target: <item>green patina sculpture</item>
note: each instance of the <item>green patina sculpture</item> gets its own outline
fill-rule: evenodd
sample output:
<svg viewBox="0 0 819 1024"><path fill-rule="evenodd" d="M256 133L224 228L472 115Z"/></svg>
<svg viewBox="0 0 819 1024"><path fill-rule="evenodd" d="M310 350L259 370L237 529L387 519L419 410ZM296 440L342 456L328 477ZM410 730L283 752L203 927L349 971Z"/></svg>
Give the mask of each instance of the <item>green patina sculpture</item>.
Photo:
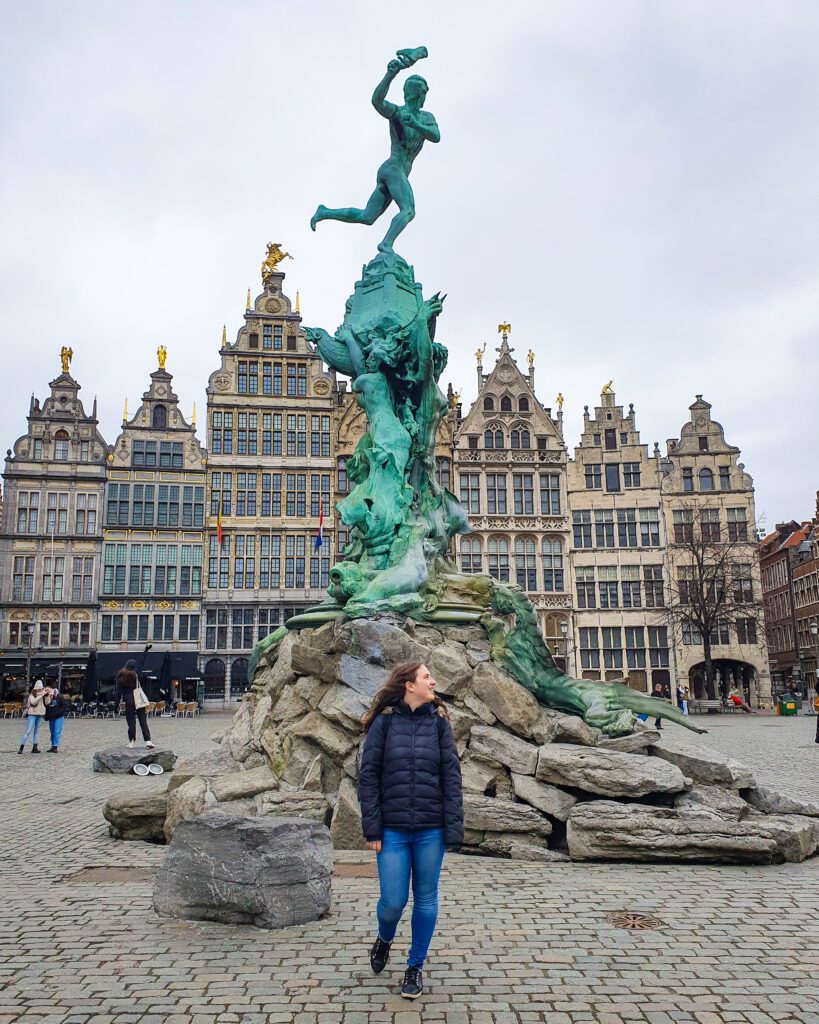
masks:
<svg viewBox="0 0 819 1024"><path fill-rule="evenodd" d="M631 732L639 711L701 731L669 704L635 692L623 684L575 680L559 672L537 624L535 612L523 591L487 576L462 574L450 559L452 539L471 530L458 498L436 481L434 456L437 431L449 403L437 384L447 361L447 349L435 341L436 324L445 298L437 294L425 301L412 267L392 250L394 240L414 215L414 201L407 175L425 140L439 141L435 118L421 110L428 87L415 75L406 82L404 108L387 102L386 93L397 73L428 54L422 47L399 51L372 97L376 109L390 120L391 158L379 169L376 189L364 210L318 208L310 226L323 219L372 224L394 199L399 209L375 257L365 268L346 305L343 322L333 335L321 328L305 328L305 334L331 369L352 378L352 390L367 416L367 428L346 468L354 489L336 506L339 519L348 528L350 540L330 574L329 601L287 621L288 629L315 626L342 615L358 619L392 611L431 623L482 623L490 640L492 658L545 705L577 714L609 736ZM248 668L251 680L263 655L269 658L286 632L283 627L256 646Z"/></svg>
<svg viewBox="0 0 819 1024"><path fill-rule="evenodd" d="M404 85L404 106L397 106L386 99L389 88L397 74L429 55L426 47L398 50L396 58L389 62L386 74L373 93L372 102L377 112L390 121L391 156L378 168L376 188L363 209L354 207L330 209L320 204L310 222L313 231L319 221L331 219L344 222L371 225L385 212L392 200L399 209L377 250L390 254L397 237L415 216L415 204L409 176L413 163L425 141L439 142L440 133L434 117L422 109L428 90L427 82L418 75L409 76Z"/></svg>

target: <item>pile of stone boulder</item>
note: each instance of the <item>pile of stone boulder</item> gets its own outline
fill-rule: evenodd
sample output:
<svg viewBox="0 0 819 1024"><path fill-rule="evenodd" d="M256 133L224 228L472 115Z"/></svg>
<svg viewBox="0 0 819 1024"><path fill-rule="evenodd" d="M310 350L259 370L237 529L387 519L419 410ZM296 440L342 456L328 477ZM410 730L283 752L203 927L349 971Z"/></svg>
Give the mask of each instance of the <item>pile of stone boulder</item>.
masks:
<svg viewBox="0 0 819 1024"><path fill-rule="evenodd" d="M750 771L726 756L679 738L683 730L668 725L662 734L640 725L632 735L608 739L576 717L542 707L531 694L492 662L482 626L435 628L389 617L374 620L336 620L319 628L288 633L277 649L261 659L251 688L216 750L178 764L168 789L163 832L168 840L180 822L212 810L239 817L296 816L328 824L335 849L363 849L356 785L360 719L393 665L412 658L426 662L447 705L461 759L465 809L465 852L532 860L668 860L727 863L767 863L805 859L819 847L819 806L792 800L757 785Z"/></svg>

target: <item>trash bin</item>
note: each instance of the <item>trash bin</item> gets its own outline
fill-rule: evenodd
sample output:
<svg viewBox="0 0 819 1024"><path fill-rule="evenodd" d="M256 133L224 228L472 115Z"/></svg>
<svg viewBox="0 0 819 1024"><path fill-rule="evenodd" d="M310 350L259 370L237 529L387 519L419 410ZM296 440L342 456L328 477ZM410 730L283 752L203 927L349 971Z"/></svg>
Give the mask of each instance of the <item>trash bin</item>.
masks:
<svg viewBox="0 0 819 1024"><path fill-rule="evenodd" d="M780 698L778 702L778 714L781 716L793 716L797 715L797 705L795 700L788 700Z"/></svg>

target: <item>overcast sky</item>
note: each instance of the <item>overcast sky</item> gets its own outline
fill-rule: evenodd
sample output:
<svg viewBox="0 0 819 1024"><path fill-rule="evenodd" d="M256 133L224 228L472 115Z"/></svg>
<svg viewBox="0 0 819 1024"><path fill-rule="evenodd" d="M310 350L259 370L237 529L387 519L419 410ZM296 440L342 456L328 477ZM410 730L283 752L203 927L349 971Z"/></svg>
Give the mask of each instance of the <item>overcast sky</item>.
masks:
<svg viewBox="0 0 819 1024"><path fill-rule="evenodd" d="M63 344L74 347L73 371L88 409L96 393L103 436L116 440L124 398L134 410L163 343L185 412L196 402L203 425L206 378L217 366L222 323L232 341L242 321L246 289L260 290L259 268L266 241L281 241L295 259L285 263L287 292L300 290L305 324L336 328L352 285L386 229L323 223L313 235L308 221L316 205L363 205L388 149L387 124L370 108L370 95L395 49L425 44L431 56L416 69L430 81L427 106L441 125L442 143L426 146L412 171L418 214L397 245L429 292L449 293L438 336L451 350L445 376L468 402L476 393L474 349L485 341L493 357L499 321L512 323L511 342L523 366L530 346L536 354L536 391L547 406L563 391L567 444L578 442L584 403L592 406L611 377L620 403L634 402L644 443L676 436L696 393L703 393L757 483L757 514L765 523L811 517L819 481L819 5L813 0L662 0L566 0L381 3L340 0L109 3L102 0L5 0L0 7L0 320L3 360L0 442L3 452L24 430L29 394L45 395Z"/></svg>

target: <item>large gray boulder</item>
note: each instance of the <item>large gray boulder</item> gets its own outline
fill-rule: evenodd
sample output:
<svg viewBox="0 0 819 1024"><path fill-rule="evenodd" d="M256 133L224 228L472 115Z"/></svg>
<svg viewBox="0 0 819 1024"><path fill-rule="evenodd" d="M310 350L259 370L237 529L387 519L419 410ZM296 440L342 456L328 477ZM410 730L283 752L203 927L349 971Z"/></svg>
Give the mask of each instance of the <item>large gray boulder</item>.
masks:
<svg viewBox="0 0 819 1024"><path fill-rule="evenodd" d="M560 821L566 821L572 808L577 801L576 797L554 786L538 781L530 776L513 773L511 778L515 796L520 800L526 802L540 811Z"/></svg>
<svg viewBox="0 0 819 1024"><path fill-rule="evenodd" d="M216 921L228 924L247 924L270 929L299 925L319 919L330 908L333 853L328 828L316 822L298 818L236 818L213 811L179 824L157 875L153 897L154 910L160 915L183 919Z"/></svg>
<svg viewBox="0 0 819 1024"><path fill-rule="evenodd" d="M498 856L508 857L512 859L539 862L564 862L569 859L566 854L555 851L549 849L547 840L527 833L499 833L487 832L479 847L482 851Z"/></svg>
<svg viewBox="0 0 819 1024"><path fill-rule="evenodd" d="M576 805L570 813L567 825L567 838L571 860L677 861L727 864L769 864L780 857L774 830L759 826L754 822L727 821L717 817L681 816L673 809L606 801L595 801Z"/></svg>
<svg viewBox="0 0 819 1024"><path fill-rule="evenodd" d="M647 753L648 748L660 741L660 734L657 730L643 729L628 735L610 738L599 738L596 745L602 749L613 750L626 753Z"/></svg>
<svg viewBox="0 0 819 1024"><path fill-rule="evenodd" d="M768 814L800 815L807 817L819 818L819 804L805 801L783 794L770 788L758 785L757 787L749 790L746 795L747 802L758 810Z"/></svg>
<svg viewBox="0 0 819 1024"><path fill-rule="evenodd" d="M329 806L326 797L320 792L289 791L281 790L259 794L254 801L257 816L294 817L310 819L325 824L328 817Z"/></svg>
<svg viewBox="0 0 819 1024"><path fill-rule="evenodd" d="M436 681L436 687L439 692L445 695L457 696L470 686L473 672L472 668L462 646L444 643L433 648L427 661L427 666L431 674Z"/></svg>
<svg viewBox="0 0 819 1024"><path fill-rule="evenodd" d="M177 788L194 777L213 778L221 775L228 775L237 771L240 766L235 762L227 749L218 746L198 754L180 759L176 764L168 785L168 791Z"/></svg>
<svg viewBox="0 0 819 1024"><path fill-rule="evenodd" d="M92 765L94 772L125 774L132 772L135 765L140 764L148 765L153 764L160 764L165 771L172 771L177 760L177 755L169 749L150 749L135 747L119 746L101 750L94 753Z"/></svg>
<svg viewBox="0 0 819 1024"><path fill-rule="evenodd" d="M536 746L521 739L510 733L494 727L475 725L471 731L469 749L474 757L494 761L520 774L533 775L537 766L538 750Z"/></svg>
<svg viewBox="0 0 819 1024"><path fill-rule="evenodd" d="M507 729L519 736L528 739L533 738L533 731L541 716L541 706L532 694L490 661L478 664L475 668L472 676L471 691Z"/></svg>
<svg viewBox="0 0 819 1024"><path fill-rule="evenodd" d="M222 802L238 799L250 798L267 791L277 789L279 785L279 780L266 764L253 769L218 775L210 780L210 789L217 801Z"/></svg>
<svg viewBox="0 0 819 1024"><path fill-rule="evenodd" d="M147 791L143 788L114 794L106 802L103 809L103 815L109 823L109 832L112 838L131 841L137 840L161 843L165 841L164 824L167 808L167 794L163 791Z"/></svg>
<svg viewBox="0 0 819 1024"><path fill-rule="evenodd" d="M390 669L399 663L412 660L426 662L430 655L430 647L412 637L397 624L389 619L356 619L344 623L337 631L335 638L335 644L338 649L345 652L360 664L370 664Z"/></svg>
<svg viewBox="0 0 819 1024"><path fill-rule="evenodd" d="M466 829L485 832L516 833L524 833L535 836L549 836L552 832L552 824L531 806L501 798L493 798L470 793L464 793L464 817Z"/></svg>
<svg viewBox="0 0 819 1024"><path fill-rule="evenodd" d="M751 807L735 790L726 787L701 784L697 784L688 791L677 796L674 801L674 806L681 816L708 816L738 821L747 818Z"/></svg>
<svg viewBox="0 0 819 1024"><path fill-rule="evenodd" d="M587 746L595 746L602 735L600 731L587 725L580 717L551 709L541 708L538 720L532 730L533 738L540 744L549 742L564 743L570 743Z"/></svg>
<svg viewBox="0 0 819 1024"><path fill-rule="evenodd" d="M755 781L749 769L722 753L699 745L687 739L668 736L650 747L651 754L679 767L685 775L697 782L728 785L741 789L755 786Z"/></svg>
<svg viewBox="0 0 819 1024"><path fill-rule="evenodd" d="M687 782L679 768L665 761L640 755L607 750L596 747L585 747L569 744L546 744L539 749L536 777L541 781L582 790L589 793L612 797L637 797L655 793L676 793L685 790Z"/></svg>
<svg viewBox="0 0 819 1024"><path fill-rule="evenodd" d="M334 848L338 850L366 850L366 841L363 835L360 809L357 792L354 785L350 779L345 777L340 785L330 827L330 833Z"/></svg>

